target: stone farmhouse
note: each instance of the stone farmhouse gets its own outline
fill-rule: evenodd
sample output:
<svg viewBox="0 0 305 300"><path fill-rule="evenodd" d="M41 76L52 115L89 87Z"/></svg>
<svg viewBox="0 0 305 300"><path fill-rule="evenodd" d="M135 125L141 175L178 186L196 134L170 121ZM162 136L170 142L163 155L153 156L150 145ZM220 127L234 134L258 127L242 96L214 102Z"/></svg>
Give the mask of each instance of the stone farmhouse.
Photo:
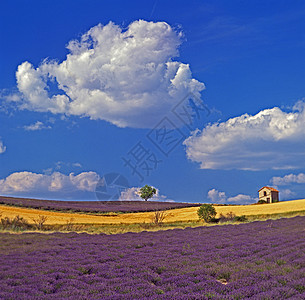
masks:
<svg viewBox="0 0 305 300"><path fill-rule="evenodd" d="M268 203L272 203L279 202L279 191L274 188L265 186L258 191L259 193L259 200L262 200L267 202Z"/></svg>

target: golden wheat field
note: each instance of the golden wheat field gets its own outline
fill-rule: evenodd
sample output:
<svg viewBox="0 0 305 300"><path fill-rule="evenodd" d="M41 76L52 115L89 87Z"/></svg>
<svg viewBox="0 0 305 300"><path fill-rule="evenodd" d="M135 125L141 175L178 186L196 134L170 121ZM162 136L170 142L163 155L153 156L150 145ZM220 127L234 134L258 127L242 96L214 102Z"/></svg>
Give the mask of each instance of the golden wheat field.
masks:
<svg viewBox="0 0 305 300"><path fill-rule="evenodd" d="M46 224L52 225L57 224L65 224L69 222L80 224L128 224L150 222L153 216L153 212L132 213L128 213L113 215L104 215L100 216L87 214L56 212L8 206L0 205L0 214L4 217L14 217L18 215L26 219L30 223L34 223L33 219L37 219L40 216L46 216L47 218ZM217 215L218 217L220 213L225 214L232 212L236 215L264 215L280 213L285 213L305 210L305 199L291 201L281 202L271 204L253 205L218 206L216 206ZM164 221L168 223L183 221L194 221L198 220L197 211L199 207L188 207L190 208L174 209L166 211L166 217Z"/></svg>

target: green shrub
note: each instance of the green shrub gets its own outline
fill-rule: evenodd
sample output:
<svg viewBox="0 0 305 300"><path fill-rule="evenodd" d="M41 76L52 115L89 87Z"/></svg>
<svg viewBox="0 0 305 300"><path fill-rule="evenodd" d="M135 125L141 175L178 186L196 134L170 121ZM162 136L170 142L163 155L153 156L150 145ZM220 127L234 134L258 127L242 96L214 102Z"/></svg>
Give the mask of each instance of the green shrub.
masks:
<svg viewBox="0 0 305 300"><path fill-rule="evenodd" d="M200 206L197 212L199 219L203 219L204 221L208 223L212 221L215 217L216 215L216 211L212 204L204 204Z"/></svg>
<svg viewBox="0 0 305 300"><path fill-rule="evenodd" d="M247 221L247 217L244 215L240 216L236 216L234 217L234 221L239 222L246 222Z"/></svg>
<svg viewBox="0 0 305 300"><path fill-rule="evenodd" d="M263 199L260 200L256 203L261 204L265 204L269 203L265 200L261 200Z"/></svg>

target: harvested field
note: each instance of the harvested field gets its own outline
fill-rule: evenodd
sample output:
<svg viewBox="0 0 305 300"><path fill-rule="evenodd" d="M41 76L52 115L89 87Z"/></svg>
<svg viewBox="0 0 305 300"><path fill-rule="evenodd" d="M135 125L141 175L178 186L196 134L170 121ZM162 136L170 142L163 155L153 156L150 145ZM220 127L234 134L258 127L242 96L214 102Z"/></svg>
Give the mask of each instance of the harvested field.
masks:
<svg viewBox="0 0 305 300"><path fill-rule="evenodd" d="M0 205L0 212L2 213L2 217L14 217L18 215L23 217L33 224L33 219L37 218L40 216L46 216L47 218L46 224L65 224L73 219L73 223L82 224L118 224L122 223L126 224L150 222L154 212L127 213L119 214L101 215L103 216L75 213L71 213L57 212L33 209L23 208L10 206ZM244 215L248 216L253 215L266 215L280 213L296 212L305 210L305 199L298 200L282 202L271 204L254 205L218 206L215 207L219 217L220 213L224 214L232 212L236 215ZM187 208L173 209L165 212L167 215L164 221L168 223L172 222L187 221L194 221L198 220L197 211L198 207L191 207Z"/></svg>
<svg viewBox="0 0 305 300"><path fill-rule="evenodd" d="M286 201L269 204L251 205L247 205L225 206L216 206L216 210L219 216L220 213L224 214L228 213L232 211L236 215L251 215L272 214L289 212L298 211L305 211L305 199L300 199L302 200Z"/></svg>

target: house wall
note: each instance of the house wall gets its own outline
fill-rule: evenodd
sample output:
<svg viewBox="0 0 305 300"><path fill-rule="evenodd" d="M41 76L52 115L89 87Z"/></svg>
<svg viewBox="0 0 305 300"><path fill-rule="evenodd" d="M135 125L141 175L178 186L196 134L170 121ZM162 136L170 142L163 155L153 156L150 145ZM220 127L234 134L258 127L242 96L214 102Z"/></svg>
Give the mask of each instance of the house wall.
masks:
<svg viewBox="0 0 305 300"><path fill-rule="evenodd" d="M269 203L271 198L271 192L270 190L265 188L266 189L261 189L263 190L259 191L259 200L263 200ZM264 192L266 192L266 196L264 196ZM269 197L269 202L268 200Z"/></svg>
<svg viewBox="0 0 305 300"><path fill-rule="evenodd" d="M279 200L279 193L274 191L271 192L272 198L272 202L278 202Z"/></svg>
<svg viewBox="0 0 305 300"><path fill-rule="evenodd" d="M263 200L267 202L268 203L278 202L279 200L278 192L272 191L266 188L265 188L260 191L259 192L259 200ZM266 192L266 196L264 196L264 192Z"/></svg>

